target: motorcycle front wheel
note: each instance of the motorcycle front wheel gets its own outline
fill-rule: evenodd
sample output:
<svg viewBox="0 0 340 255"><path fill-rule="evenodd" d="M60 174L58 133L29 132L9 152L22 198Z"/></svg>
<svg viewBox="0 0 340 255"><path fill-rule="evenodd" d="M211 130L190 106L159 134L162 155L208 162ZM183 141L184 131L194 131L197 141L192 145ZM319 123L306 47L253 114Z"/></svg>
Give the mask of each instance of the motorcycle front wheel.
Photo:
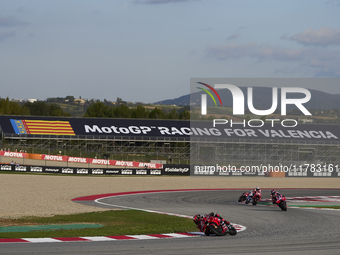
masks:
<svg viewBox="0 0 340 255"><path fill-rule="evenodd" d="M210 223L209 228L210 232L216 235L217 236L222 236L226 235L227 232L223 233L222 228L215 223Z"/></svg>
<svg viewBox="0 0 340 255"><path fill-rule="evenodd" d="M232 235L236 235L237 233L236 229L233 227L229 229L229 234Z"/></svg>

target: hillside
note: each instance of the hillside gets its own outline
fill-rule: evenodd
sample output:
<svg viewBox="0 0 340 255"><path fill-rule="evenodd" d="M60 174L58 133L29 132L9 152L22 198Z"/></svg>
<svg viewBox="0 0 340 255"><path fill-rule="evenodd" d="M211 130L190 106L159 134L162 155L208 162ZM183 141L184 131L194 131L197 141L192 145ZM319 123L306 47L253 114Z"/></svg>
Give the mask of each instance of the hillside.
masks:
<svg viewBox="0 0 340 255"><path fill-rule="evenodd" d="M340 109L340 94L331 94L323 92L316 90L309 90L312 96L310 101L304 105L308 110L315 109L325 110ZM267 87L257 87L253 89L254 97L253 99L255 109L270 109L272 102L272 89ZM201 94L206 92L196 92L191 95L189 94L173 99L169 99L161 101L155 102L155 104L176 105L195 105L199 106L201 99ZM222 89L217 91L222 99L223 106L232 107L233 101L232 95L228 89ZM291 111L296 109L296 107L292 105L287 105L287 111ZM213 100L208 96L208 106L214 106ZM247 95L247 87L240 87L244 95ZM290 95L290 98L299 98L299 95ZM281 97L279 89L278 95L279 99ZM280 111L280 102L277 107ZM246 104L245 109L248 108Z"/></svg>

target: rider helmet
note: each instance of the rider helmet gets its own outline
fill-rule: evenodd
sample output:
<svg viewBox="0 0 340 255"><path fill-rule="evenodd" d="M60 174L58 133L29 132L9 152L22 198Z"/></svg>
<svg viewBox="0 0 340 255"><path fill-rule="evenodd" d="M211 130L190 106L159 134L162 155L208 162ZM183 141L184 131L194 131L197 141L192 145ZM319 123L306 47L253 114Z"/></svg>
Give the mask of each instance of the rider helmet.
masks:
<svg viewBox="0 0 340 255"><path fill-rule="evenodd" d="M200 218L201 218L200 214L195 215L193 218L193 222L194 220L195 224L199 224Z"/></svg>
<svg viewBox="0 0 340 255"><path fill-rule="evenodd" d="M260 190L260 188L258 187L256 187L256 191Z"/></svg>
<svg viewBox="0 0 340 255"><path fill-rule="evenodd" d="M271 195L275 195L276 191L274 189L271 191Z"/></svg>

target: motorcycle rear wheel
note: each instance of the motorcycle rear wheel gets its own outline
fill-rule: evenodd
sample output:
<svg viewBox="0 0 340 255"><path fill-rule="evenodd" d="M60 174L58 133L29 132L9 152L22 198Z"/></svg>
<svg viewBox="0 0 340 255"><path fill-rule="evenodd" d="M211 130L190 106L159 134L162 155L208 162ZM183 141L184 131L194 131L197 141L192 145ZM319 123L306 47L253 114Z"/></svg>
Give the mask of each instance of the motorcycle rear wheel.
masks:
<svg viewBox="0 0 340 255"><path fill-rule="evenodd" d="M280 202L278 205L282 211L287 211L287 207L285 202Z"/></svg>
<svg viewBox="0 0 340 255"><path fill-rule="evenodd" d="M254 199L253 200L252 204L256 206L258 201L256 198Z"/></svg>

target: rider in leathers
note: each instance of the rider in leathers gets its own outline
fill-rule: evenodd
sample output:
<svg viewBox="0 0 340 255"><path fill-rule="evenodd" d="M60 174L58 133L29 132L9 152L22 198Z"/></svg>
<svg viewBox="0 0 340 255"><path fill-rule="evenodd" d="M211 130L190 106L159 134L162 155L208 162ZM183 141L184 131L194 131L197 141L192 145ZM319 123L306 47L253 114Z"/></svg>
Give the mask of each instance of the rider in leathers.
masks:
<svg viewBox="0 0 340 255"><path fill-rule="evenodd" d="M212 212L210 214L206 214L202 216L198 214L193 217L193 220L201 232L208 231L208 229L206 227L206 222L208 221L209 217L214 216L212 217L217 217L222 220L225 224L230 225L230 222L229 222L222 217L217 213L216 214Z"/></svg>

